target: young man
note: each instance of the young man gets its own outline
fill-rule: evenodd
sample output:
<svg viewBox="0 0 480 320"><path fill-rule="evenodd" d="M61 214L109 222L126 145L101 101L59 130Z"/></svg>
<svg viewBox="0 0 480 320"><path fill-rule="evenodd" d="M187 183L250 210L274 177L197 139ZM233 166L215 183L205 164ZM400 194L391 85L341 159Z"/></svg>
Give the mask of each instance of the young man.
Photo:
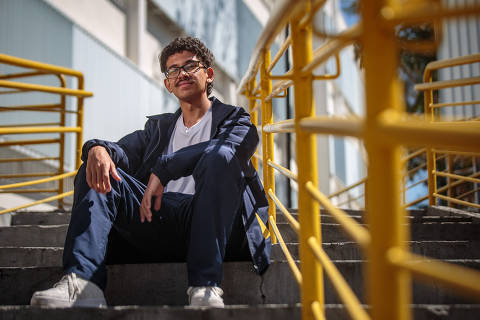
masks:
<svg viewBox="0 0 480 320"><path fill-rule="evenodd" d="M96 139L85 142L82 152L83 163L75 179L74 203L64 249L64 277L51 289L34 293L30 304L46 306L93 306L106 305L103 291L106 286L106 260L108 255L115 256L115 241L122 241L121 253L115 257L123 262L153 261L186 261L188 274L188 292L190 305L223 307L222 291L219 287L222 279L222 266L225 259L252 259L257 273L262 274L268 268L271 242L266 228L268 203L257 174L250 161L258 142L258 134L247 113L241 108L224 104L214 97L209 99L214 79L213 56L201 41L193 37L176 38L163 50L160 58L161 68L166 77L164 83L167 90L178 98L180 108L173 114L163 114L149 117L144 129L133 132L115 143ZM125 251L126 246L136 253L136 259L131 261Z"/></svg>

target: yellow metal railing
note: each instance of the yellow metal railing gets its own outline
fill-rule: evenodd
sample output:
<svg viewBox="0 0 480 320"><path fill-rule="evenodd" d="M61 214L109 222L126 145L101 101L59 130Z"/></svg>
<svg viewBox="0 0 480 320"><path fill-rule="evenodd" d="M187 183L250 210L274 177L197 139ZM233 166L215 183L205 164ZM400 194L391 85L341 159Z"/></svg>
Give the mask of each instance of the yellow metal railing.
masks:
<svg viewBox="0 0 480 320"><path fill-rule="evenodd" d="M402 159L402 147L450 150L449 152L479 152L480 122L440 123L406 114L403 102L403 89L397 73L398 55L401 47L417 51L436 49L438 41L412 42L407 43L396 40L396 27L420 23L433 23L437 34L441 36L441 23L443 18L480 14L480 7L444 8L438 0L395 1L365 0L361 6L361 22L339 34L329 35L312 26L313 16L325 4L325 0L295 1L279 1L257 42L246 73L239 84L239 92L248 99L253 122L262 134L262 155L255 154L253 160L258 169L260 160L263 168L263 183L269 199L269 226L273 242L279 242L300 288L302 307L302 319L325 319L323 276L324 272L330 279L347 312L352 319L405 320L411 318L411 276L428 281L432 280L476 298L480 298L480 273L466 268L429 259L410 253L407 245L409 237L408 224L405 214L405 201L401 194L408 188L402 187L406 172L402 169L410 157L419 156L423 151L414 151ZM322 194L317 188L316 134L324 134L353 137L364 140L368 157L368 175L365 180L332 194L330 199L365 182L366 219L368 230L332 204L328 197ZM365 76L366 115L365 119L315 116L312 82L316 80L330 80L342 72L338 55L341 50L357 41L361 42ZM367 301L371 308L367 312L322 248L321 229L319 209L320 205L333 216L348 235L360 245L369 261L364 270ZM273 138L276 133L296 133L295 147L298 172L295 173L275 162ZM298 184L298 222L288 211L275 194L275 170ZM288 251L276 224L276 206L299 235L299 266ZM295 117L277 122L273 120L272 99L286 97L285 92L293 86ZM290 47L293 67L284 74L272 75L273 67ZM334 58L338 71L332 75L316 75L313 70ZM271 47L275 39L286 26L289 30L289 35L280 46L275 58L271 59ZM313 34L326 39L317 50L312 48ZM422 90L435 90L435 84L426 84ZM476 80L460 81L462 85L476 83ZM440 82L440 87L450 86L451 82ZM469 181L477 181L477 175L471 175ZM261 112L261 125L257 124Z"/></svg>
<svg viewBox="0 0 480 320"><path fill-rule="evenodd" d="M92 93L84 90L84 78L81 72L66 68L10 56L0 53L0 65L9 66L13 70L22 70L12 73L0 74L0 95L13 95L20 96L26 93L36 92L56 95L59 99L58 103L54 103L31 105L18 105L12 106L0 105L0 114L15 112L29 112L25 120L30 122L19 122L11 124L4 124L0 126L0 136L30 134L58 134L57 138L37 138L12 140L3 138L0 142L0 147L23 146L46 144L58 144L58 156L10 158L0 158L0 163L19 163L44 161L49 160L58 162L58 168L56 172L37 172L13 174L0 174L0 179L18 179L48 177L34 180L0 185L0 193L37 193L41 192L56 193L56 195L20 206L0 210L0 214L3 214L42 203L58 200L59 207L63 206L63 198L72 195L73 191L64 192L64 179L73 176L77 171L65 173L64 167L65 157L65 133L72 133L76 134L75 157L75 169L81 165L81 155L83 124L83 101L85 97L91 97ZM59 121L49 122L36 122L32 112L58 114ZM40 78L53 77L59 79L59 86L53 86L41 84L36 84L17 81L21 79L27 79L31 82ZM46 183L58 180L57 188L42 189L38 188L32 189L22 189L23 187ZM76 111L66 110L66 96L76 97ZM76 115L76 126L72 127L66 126L66 114ZM76 78L77 89L67 88L66 76Z"/></svg>
<svg viewBox="0 0 480 320"><path fill-rule="evenodd" d="M480 183L480 179L478 179L464 175L454 174L455 157L463 159L469 156L472 164L470 174L476 174L478 170L475 165L480 156L480 153L468 152L461 152L453 150L430 147L426 151L428 180L429 192L428 193L429 205L436 205L439 198L440 199L446 200L451 207L454 203L469 207L480 208L479 204L474 202L461 200L464 194L454 194L455 187L460 184L452 185L456 180L461 184L469 182L474 184L472 189L476 189L475 184ZM480 62L480 53L472 55L432 62L427 65L424 75L424 83L416 85L414 89L424 91L425 116L427 120L440 124L445 122L449 125L466 126L478 126L479 122L471 119L449 119L446 121L438 116L438 111L442 108L454 108L463 107L469 105L480 105L480 101L475 100L461 101L438 102L438 94L441 90L468 86L472 86L480 84L480 77L474 77L440 81L433 81L434 72L444 69L467 65ZM445 158L445 166L448 172L441 172L437 170L437 162L439 158L439 154ZM441 192L438 186L440 177L447 177L446 186ZM442 191L447 191L446 195L441 194ZM467 195L472 195L476 192L472 192Z"/></svg>

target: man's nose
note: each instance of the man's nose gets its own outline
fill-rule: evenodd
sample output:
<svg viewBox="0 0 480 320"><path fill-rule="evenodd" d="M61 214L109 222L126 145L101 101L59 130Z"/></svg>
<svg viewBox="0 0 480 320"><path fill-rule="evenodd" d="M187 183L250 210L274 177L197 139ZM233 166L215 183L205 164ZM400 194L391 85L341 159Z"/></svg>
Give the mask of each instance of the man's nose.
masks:
<svg viewBox="0 0 480 320"><path fill-rule="evenodd" d="M182 68L180 68L180 72L179 77L189 76L189 73Z"/></svg>

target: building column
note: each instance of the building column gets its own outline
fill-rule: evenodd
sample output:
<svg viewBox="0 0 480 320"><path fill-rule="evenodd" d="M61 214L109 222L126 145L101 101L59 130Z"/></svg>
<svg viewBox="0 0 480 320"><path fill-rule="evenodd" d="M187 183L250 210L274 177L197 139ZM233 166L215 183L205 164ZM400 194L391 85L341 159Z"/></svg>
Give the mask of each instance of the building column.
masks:
<svg viewBox="0 0 480 320"><path fill-rule="evenodd" d="M147 20L147 0L130 0L126 2L127 15L126 32L127 37L126 46L127 57L135 63L141 70L145 70L145 59L143 59L141 50L144 45Z"/></svg>

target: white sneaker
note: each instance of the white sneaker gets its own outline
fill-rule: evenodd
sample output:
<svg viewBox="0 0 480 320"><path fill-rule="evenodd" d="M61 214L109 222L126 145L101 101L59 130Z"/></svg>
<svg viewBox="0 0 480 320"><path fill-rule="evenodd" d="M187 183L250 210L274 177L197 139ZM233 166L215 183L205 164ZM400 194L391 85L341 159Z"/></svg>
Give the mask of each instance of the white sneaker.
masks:
<svg viewBox="0 0 480 320"><path fill-rule="evenodd" d="M200 306L220 308L224 308L224 304L223 300L221 296L223 295L223 290L218 287L206 286L204 287L188 287L187 293L189 296L189 300L190 306Z"/></svg>
<svg viewBox="0 0 480 320"><path fill-rule="evenodd" d="M38 291L33 294L30 304L34 306L61 307L98 307L107 305L102 291L98 286L91 282L78 277L75 273L71 273L64 276L50 289L42 291Z"/></svg>

